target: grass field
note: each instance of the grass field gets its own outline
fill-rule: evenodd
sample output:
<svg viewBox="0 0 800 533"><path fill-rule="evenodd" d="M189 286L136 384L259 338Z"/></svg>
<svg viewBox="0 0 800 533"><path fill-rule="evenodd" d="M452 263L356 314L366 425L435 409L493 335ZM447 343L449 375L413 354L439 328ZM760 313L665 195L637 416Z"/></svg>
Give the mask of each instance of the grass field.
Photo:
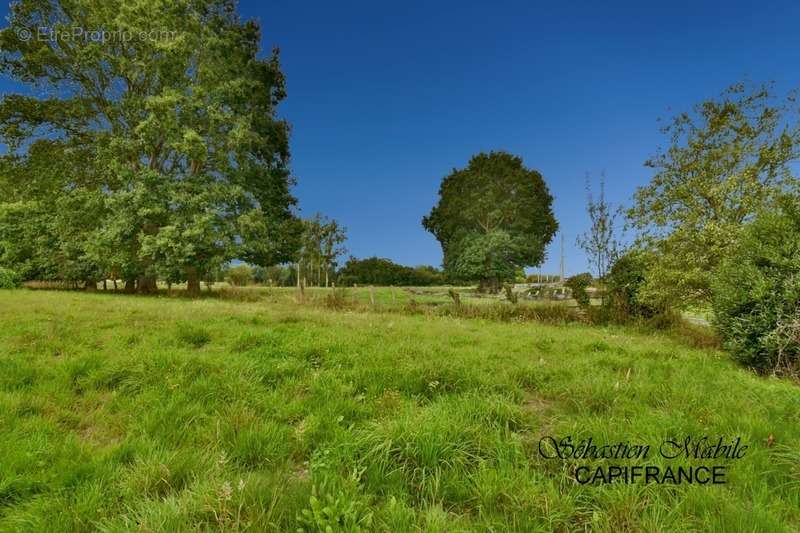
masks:
<svg viewBox="0 0 800 533"><path fill-rule="evenodd" d="M447 531L797 531L800 527L800 389L795 383L757 376L736 366L723 352L690 348L674 338L616 327L558 326L374 312L335 311L281 297L250 302L16 290L0 292L0 529L7 531L85 531L316 530ZM578 465L645 464L638 460L551 460L538 455L539 441L544 435L593 439L596 443L636 442L657 446L664 438L691 436L739 438L749 446L746 456L736 461L650 458L645 463L659 465L727 464L727 485L578 484L571 473Z"/></svg>

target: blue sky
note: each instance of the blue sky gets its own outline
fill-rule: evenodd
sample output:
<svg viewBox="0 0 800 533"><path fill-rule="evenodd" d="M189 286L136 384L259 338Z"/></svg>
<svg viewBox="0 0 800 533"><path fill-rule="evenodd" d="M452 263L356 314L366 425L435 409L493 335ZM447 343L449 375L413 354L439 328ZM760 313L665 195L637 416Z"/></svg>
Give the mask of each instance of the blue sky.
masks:
<svg viewBox="0 0 800 533"><path fill-rule="evenodd" d="M439 243L421 227L420 220L435 203L440 179L479 151L506 150L522 157L526 165L541 172L555 197L554 209L565 236L567 272L586 271L586 258L575 245L576 235L586 229L584 181L586 173L607 175L607 196L615 203L628 203L637 186L647 182L652 174L642 163L664 143L657 119L675 114L741 80L776 81L782 90L800 86L800 2L478 2L322 2L241 0L239 12L262 23L264 49L279 45L289 93L279 113L292 124L292 170L299 183L295 189L304 216L320 211L341 221L348 229L350 254L360 257L379 255L407 264L440 264ZM558 238L550 248L544 271L558 272Z"/></svg>

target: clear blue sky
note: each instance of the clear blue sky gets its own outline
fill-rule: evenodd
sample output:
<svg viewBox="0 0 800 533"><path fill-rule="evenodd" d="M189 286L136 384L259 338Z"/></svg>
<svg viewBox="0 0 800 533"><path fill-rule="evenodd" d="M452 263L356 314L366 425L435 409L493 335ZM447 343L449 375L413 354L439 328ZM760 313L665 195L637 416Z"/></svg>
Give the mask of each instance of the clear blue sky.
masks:
<svg viewBox="0 0 800 533"><path fill-rule="evenodd" d="M303 216L319 211L341 221L348 229L350 254L360 257L379 255L407 264L441 264L439 243L421 227L420 220L435 203L441 178L480 151L504 149L522 157L526 165L541 172L555 197L555 212L565 236L567 271L573 273L588 269L584 255L575 245L575 236L586 228L584 174L606 172L608 198L627 204L636 186L647 182L651 174L642 164L664 141L656 119L673 115L745 78L756 82L774 80L782 90L800 86L800 2L572 2L432 2L412 1L326 2L240 0L240 13L261 22L265 50L279 45L289 93L279 113L292 124L292 166ZM544 271L558 272L558 238L550 248Z"/></svg>

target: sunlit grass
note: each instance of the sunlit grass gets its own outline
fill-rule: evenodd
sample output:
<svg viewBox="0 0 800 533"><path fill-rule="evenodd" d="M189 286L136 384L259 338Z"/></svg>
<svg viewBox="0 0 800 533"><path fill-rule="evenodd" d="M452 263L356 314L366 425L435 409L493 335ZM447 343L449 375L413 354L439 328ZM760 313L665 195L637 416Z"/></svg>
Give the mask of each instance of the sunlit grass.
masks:
<svg viewBox="0 0 800 533"><path fill-rule="evenodd" d="M312 530L333 523L333 530L436 531L664 530L679 531L790 531L800 529L800 389L795 383L758 377L736 366L723 352L692 349L678 339L624 328L542 324L327 308L312 301L296 303L294 290L269 290L255 302L34 291L0 291L0 528L7 531L234 530ZM745 458L730 465L728 484L708 487L651 485L580 486L573 481L569 464L539 459L536 445L543 434L592 438L601 442L634 441L658 444L664 437L680 435L739 436L751 447ZM376 288L376 306L406 305L416 295L400 289ZM369 303L369 289L357 289L349 294Z"/></svg>

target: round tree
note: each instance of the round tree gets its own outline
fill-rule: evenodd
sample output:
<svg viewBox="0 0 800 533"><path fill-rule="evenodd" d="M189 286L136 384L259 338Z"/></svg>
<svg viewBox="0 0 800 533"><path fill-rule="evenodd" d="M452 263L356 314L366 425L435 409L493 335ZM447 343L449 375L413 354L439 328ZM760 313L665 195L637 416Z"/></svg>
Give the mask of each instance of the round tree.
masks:
<svg viewBox="0 0 800 533"><path fill-rule="evenodd" d="M545 249L559 228L552 211L552 197L540 173L525 167L521 158L501 151L475 155L465 169L454 169L442 182L439 192L439 202L422 221L423 226L435 236L442 246L445 270L453 278L480 282L479 289L496 293L503 281L512 281L517 269L541 264L545 258Z"/></svg>

